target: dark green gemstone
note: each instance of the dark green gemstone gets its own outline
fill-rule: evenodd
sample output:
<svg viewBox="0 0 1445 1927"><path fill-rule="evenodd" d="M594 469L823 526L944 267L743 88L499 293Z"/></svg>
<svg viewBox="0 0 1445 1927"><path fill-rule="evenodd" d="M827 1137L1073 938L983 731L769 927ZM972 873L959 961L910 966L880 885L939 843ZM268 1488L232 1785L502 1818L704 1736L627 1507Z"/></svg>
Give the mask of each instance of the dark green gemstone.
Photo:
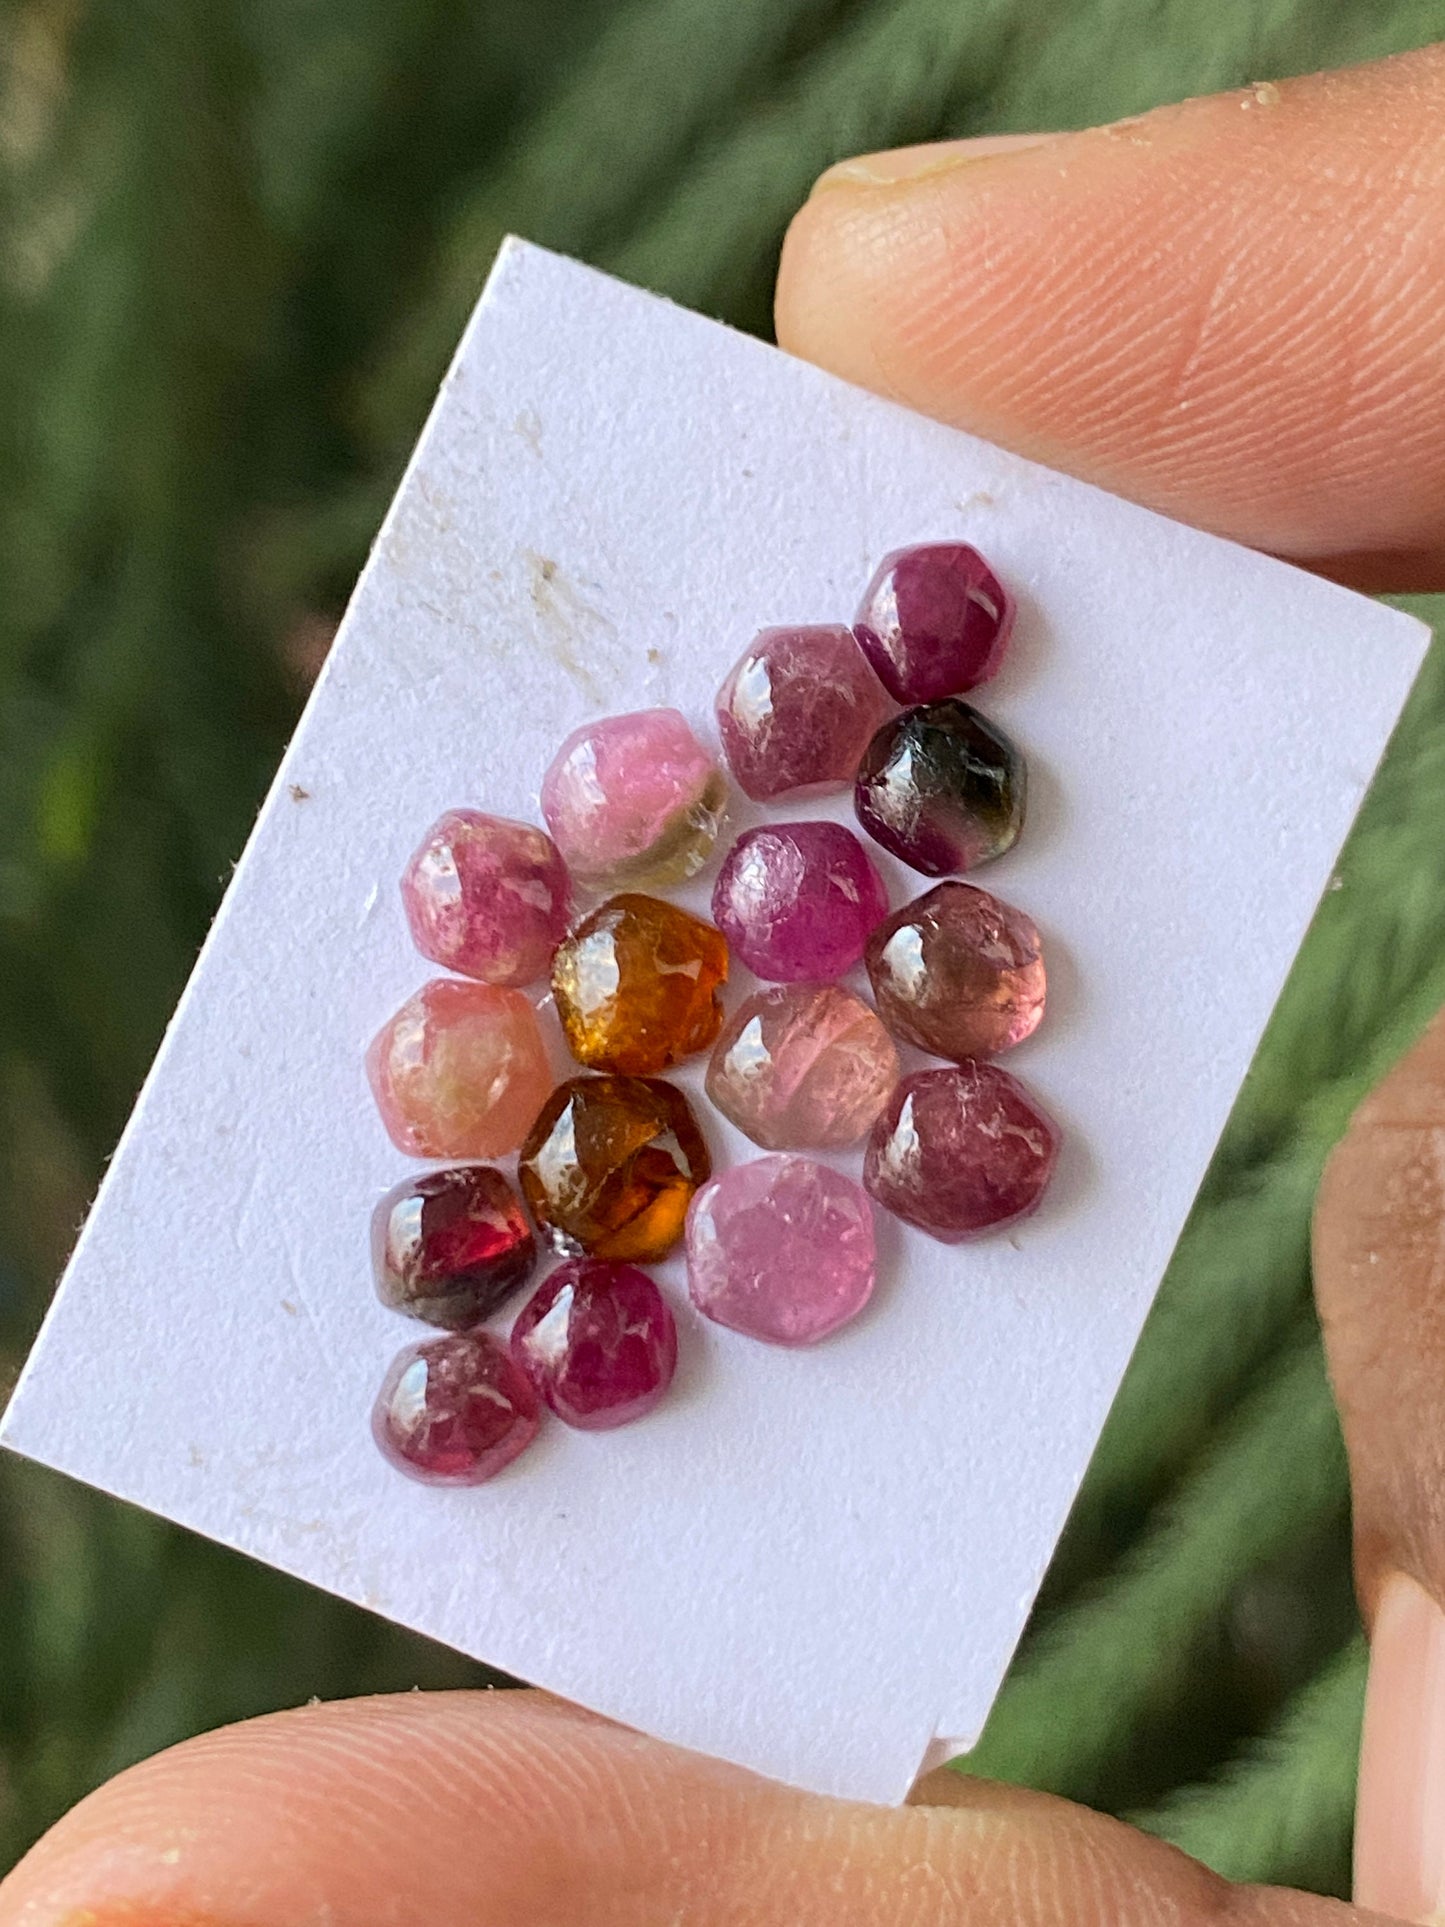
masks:
<svg viewBox="0 0 1445 1927"><path fill-rule="evenodd" d="M1007 736L968 704L955 698L911 707L883 725L873 737L861 763L855 787L855 807L861 825L882 846L924 875L939 876L971 870L1005 853L1018 838L1024 819L1026 778L1023 757Z"/></svg>

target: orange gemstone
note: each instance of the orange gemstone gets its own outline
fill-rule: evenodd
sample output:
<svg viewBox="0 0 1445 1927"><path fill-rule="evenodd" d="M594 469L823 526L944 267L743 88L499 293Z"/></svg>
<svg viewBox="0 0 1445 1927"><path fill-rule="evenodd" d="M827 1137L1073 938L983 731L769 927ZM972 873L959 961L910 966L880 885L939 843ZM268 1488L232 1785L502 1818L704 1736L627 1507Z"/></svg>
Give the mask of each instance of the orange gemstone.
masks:
<svg viewBox="0 0 1445 1927"><path fill-rule="evenodd" d="M669 903L646 895L629 893L615 896L586 918L559 947L553 961L552 986L558 1012L571 1052L580 1063L597 1070L639 1075L660 1071L711 1045L721 1028L722 1014L718 991L728 974L728 947L719 930Z"/></svg>
<svg viewBox="0 0 1445 1927"><path fill-rule="evenodd" d="M679 1241L691 1197L710 1175L710 1156L685 1096L661 1079L609 1075L571 1079L554 1090L522 1147L518 1178L535 1221L555 1248L568 1254L644 1263L660 1259Z"/></svg>

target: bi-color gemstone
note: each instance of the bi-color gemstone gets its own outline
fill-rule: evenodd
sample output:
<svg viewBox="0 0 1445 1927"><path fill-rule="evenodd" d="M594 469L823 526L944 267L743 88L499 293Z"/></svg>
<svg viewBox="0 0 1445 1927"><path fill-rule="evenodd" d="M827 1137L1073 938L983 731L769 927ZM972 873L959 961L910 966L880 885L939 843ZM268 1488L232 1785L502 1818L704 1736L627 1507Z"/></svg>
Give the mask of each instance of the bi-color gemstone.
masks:
<svg viewBox="0 0 1445 1927"><path fill-rule="evenodd" d="M960 700L942 700L906 710L879 728L864 755L855 786L855 808L862 826L879 843L911 867L931 877L970 870L1005 853L1019 837L1024 817L1026 777L1023 757L1002 730Z"/></svg>
<svg viewBox="0 0 1445 1927"><path fill-rule="evenodd" d="M661 708L615 716L582 726L567 737L542 780L541 805L546 822L574 878L598 890L663 888L684 881L703 866L717 836L727 792L718 766L676 709Z"/></svg>
<svg viewBox="0 0 1445 1927"><path fill-rule="evenodd" d="M763 826L744 832L735 842L718 875L712 898L713 918L738 957L761 978L785 982L834 979L853 967L861 958L867 938L888 911L887 896L879 873L856 837L836 822L814 821Z"/></svg>
<svg viewBox="0 0 1445 1927"><path fill-rule="evenodd" d="M1002 664L1014 618L1014 602L979 551L964 543L934 543L900 549L886 556L866 591L854 624L858 640L883 684L902 703L919 703L962 693L991 678Z"/></svg>
<svg viewBox="0 0 1445 1927"><path fill-rule="evenodd" d="M546 975L554 948L567 930L570 886L561 856L553 841L537 827L469 809L449 810L433 825L407 865L400 888L414 943L424 956L447 968L488 983L520 988Z"/></svg>
<svg viewBox="0 0 1445 1927"><path fill-rule="evenodd" d="M764 629L730 671L718 694L715 713L726 760L740 786L753 800L764 801L786 794L816 793L845 788L852 780L865 746L889 709L887 697L850 630L839 624Z"/></svg>
<svg viewBox="0 0 1445 1927"><path fill-rule="evenodd" d="M551 1073L532 1004L518 990L446 978L429 983L402 1006L375 1037L367 1053L367 1071L382 1120L395 1146L413 1156L439 1159L487 1159L517 1148L551 1084Z"/></svg>
<svg viewBox="0 0 1445 1927"><path fill-rule="evenodd" d="M484 1322L529 1278L537 1248L520 1201L502 1173L489 1166L463 1166L404 1179L379 1202L373 1217L373 1257L378 1296L391 1308L446 1329L463 1330Z"/></svg>
<svg viewBox="0 0 1445 1927"><path fill-rule="evenodd" d="M670 903L643 894L621 894L588 916L560 946L553 961L552 986L558 1015L572 1056L591 1069L643 1075L660 1071L711 1045L722 1024L722 1009L718 993L728 974L727 942L716 928Z"/></svg>
<svg viewBox="0 0 1445 1927"><path fill-rule="evenodd" d="M767 1150L840 1147L854 1142L867 1131L899 1077L898 1053L878 1016L854 993L835 983L772 985L743 1000L714 1047L705 1088L714 1105L752 1140Z"/></svg>
<svg viewBox="0 0 1445 1927"><path fill-rule="evenodd" d="M547 1277L517 1317L511 1336L512 1355L545 1405L568 1424L582 1430L609 1430L643 1416L658 1404L673 1379L677 1356L677 1333L672 1313L653 1279L633 1265L583 1258L564 1264Z"/></svg>
<svg viewBox="0 0 1445 1927"><path fill-rule="evenodd" d="M531 1384L500 1341L485 1330L450 1334L409 1347L398 1356L387 1374L373 1410L372 1433L383 1455L400 1470L423 1483L458 1486L478 1485L497 1475L531 1444L539 1428L539 1409Z"/></svg>
<svg viewBox="0 0 1445 1927"><path fill-rule="evenodd" d="M879 1014L896 1036L934 1055L958 1060L997 1054L1030 1036L1044 1017L1046 981L1038 929L1024 913L976 887L950 879L895 912L870 936L865 959Z"/></svg>

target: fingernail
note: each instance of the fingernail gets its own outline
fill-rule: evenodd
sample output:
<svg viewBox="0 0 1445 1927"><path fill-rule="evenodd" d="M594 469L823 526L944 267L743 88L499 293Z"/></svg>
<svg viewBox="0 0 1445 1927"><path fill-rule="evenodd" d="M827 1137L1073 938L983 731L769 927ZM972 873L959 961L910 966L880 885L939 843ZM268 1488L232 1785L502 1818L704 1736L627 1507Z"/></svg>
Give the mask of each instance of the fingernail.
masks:
<svg viewBox="0 0 1445 1927"><path fill-rule="evenodd" d="M1373 1629L1361 1750L1356 1822L1354 1892L1357 1905L1405 1920L1437 1926L1445 1915L1445 1613L1413 1579L1393 1574L1382 1589Z"/></svg>
<svg viewBox="0 0 1445 1927"><path fill-rule="evenodd" d="M915 145L854 157L833 165L818 178L814 191L836 186L893 185L976 160L984 160L1041 146L1063 137L1056 133L1024 133L999 135Z"/></svg>

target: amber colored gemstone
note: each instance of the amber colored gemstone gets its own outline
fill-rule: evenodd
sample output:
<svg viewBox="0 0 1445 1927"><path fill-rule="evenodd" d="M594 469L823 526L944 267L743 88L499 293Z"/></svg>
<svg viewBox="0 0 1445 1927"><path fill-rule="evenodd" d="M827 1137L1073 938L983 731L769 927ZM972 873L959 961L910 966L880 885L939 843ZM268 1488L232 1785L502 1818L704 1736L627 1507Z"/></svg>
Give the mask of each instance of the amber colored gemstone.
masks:
<svg viewBox="0 0 1445 1927"><path fill-rule="evenodd" d="M553 960L552 985L558 1013L572 1056L591 1069L641 1075L659 1071L711 1045L721 1027L722 1013L718 992L728 973L728 946L720 931L672 904L641 894L622 894L608 901L584 920L560 946Z"/></svg>
<svg viewBox="0 0 1445 1927"><path fill-rule="evenodd" d="M538 1225L555 1249L565 1253L644 1263L662 1258L678 1242L692 1195L710 1175L710 1156L685 1096L663 1079L606 1075L571 1079L554 1090L522 1147L519 1175L524 1197Z"/></svg>

